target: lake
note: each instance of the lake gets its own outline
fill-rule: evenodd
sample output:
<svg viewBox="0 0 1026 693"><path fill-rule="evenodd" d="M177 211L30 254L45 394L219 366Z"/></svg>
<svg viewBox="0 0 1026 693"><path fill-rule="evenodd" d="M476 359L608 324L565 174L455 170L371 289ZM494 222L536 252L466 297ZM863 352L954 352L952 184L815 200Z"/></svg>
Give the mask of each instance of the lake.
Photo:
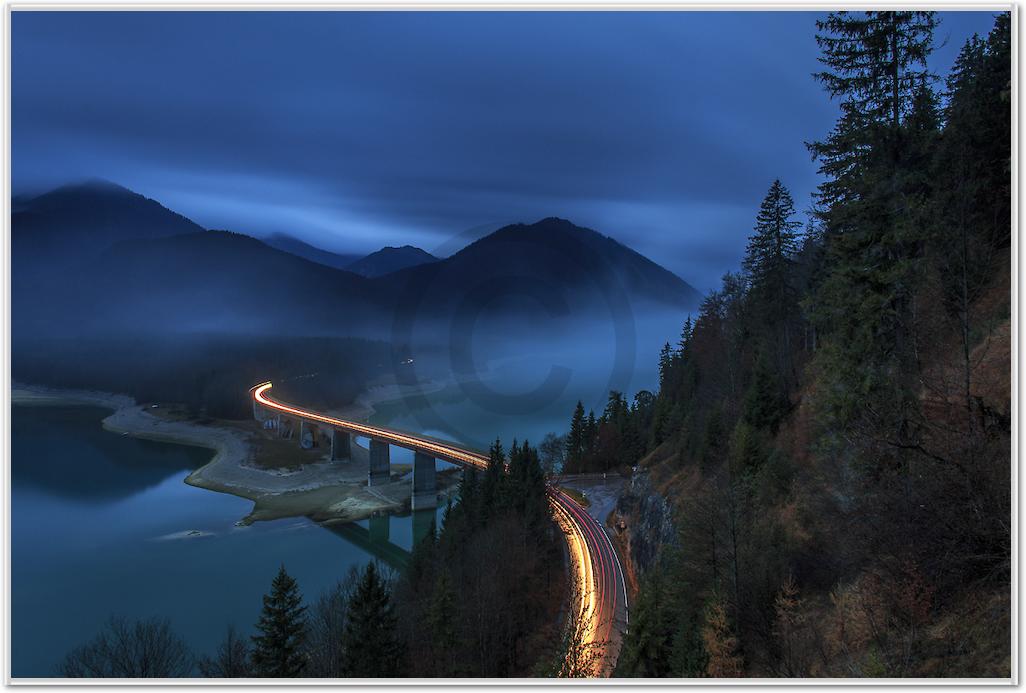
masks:
<svg viewBox="0 0 1026 693"><path fill-rule="evenodd" d="M197 655L213 653L230 622L249 634L258 617L263 596L282 562L298 581L308 604L345 574L349 567L371 561L374 542L352 541L302 517L238 527L235 523L250 511L251 501L186 485L183 478L212 457L211 450L132 438L102 430L101 421L109 412L103 408L76 406L13 406L12 411L11 599L12 671L13 677L50 677L67 651L92 637L111 614L133 618L165 616ZM375 537L386 531L390 543L408 550L413 544L414 518L409 515L376 522Z"/></svg>

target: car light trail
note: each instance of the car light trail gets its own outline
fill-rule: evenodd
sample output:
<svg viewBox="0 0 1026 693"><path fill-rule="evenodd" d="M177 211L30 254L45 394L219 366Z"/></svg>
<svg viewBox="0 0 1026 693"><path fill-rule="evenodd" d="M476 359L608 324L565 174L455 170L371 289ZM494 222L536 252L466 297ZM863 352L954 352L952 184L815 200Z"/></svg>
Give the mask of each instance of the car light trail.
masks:
<svg viewBox="0 0 1026 693"><path fill-rule="evenodd" d="M597 649L603 653L594 663L593 676L609 675L612 664L608 652L614 633L619 587L623 588L623 607L626 619L626 588L621 567L612 544L602 528L578 503L557 488L550 487L549 498L555 520L563 530L567 543L578 602L570 607L577 610L584 649ZM447 461L483 469L489 465L489 456L399 431L331 417L281 402L267 395L273 384L268 381L251 388L254 401L270 410L417 451L428 453Z"/></svg>

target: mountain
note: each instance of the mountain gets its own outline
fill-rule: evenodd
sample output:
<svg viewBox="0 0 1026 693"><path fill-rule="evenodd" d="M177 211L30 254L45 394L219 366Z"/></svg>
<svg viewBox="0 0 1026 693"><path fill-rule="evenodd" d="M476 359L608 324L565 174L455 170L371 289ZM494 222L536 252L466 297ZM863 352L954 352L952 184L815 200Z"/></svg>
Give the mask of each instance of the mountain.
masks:
<svg viewBox="0 0 1026 693"><path fill-rule="evenodd" d="M125 241L114 245L94 260L62 275L61 282L40 282L30 291L19 291L14 298L13 321L17 329L36 336L53 326L65 333L254 332L310 335L357 331L365 321L372 321L380 314L379 292L360 276L321 265L274 248L246 235L222 231L202 231L157 239Z"/></svg>
<svg viewBox="0 0 1026 693"><path fill-rule="evenodd" d="M273 248L284 251L308 260L337 269L349 269L350 265L359 260L362 256L354 254L337 254L309 244L287 234L278 233L262 239L264 243Z"/></svg>
<svg viewBox="0 0 1026 693"><path fill-rule="evenodd" d="M387 246L347 266L348 270L369 278L374 278L412 267L429 263L436 262L438 258L417 247L405 245L401 247Z"/></svg>
<svg viewBox="0 0 1026 693"><path fill-rule="evenodd" d="M108 182L92 181L22 201L23 209L13 214L12 330L17 337L200 332L262 332L281 335L391 334L405 317L425 317L457 328L481 316L574 317L621 320L647 305L687 309L699 303L699 293L677 276L609 237L557 218L506 226L476 241L442 261L414 247L386 248L349 265L370 277L328 265L344 258L294 240L282 249L238 233L206 230L154 201Z"/></svg>
<svg viewBox="0 0 1026 693"><path fill-rule="evenodd" d="M151 239L206 230L189 219L166 208L159 203L108 181L95 179L82 183L64 186L28 200L18 199L17 210L12 213L12 254L15 268L24 269L26 265L41 262L51 267L66 260L76 260L97 255L114 243L131 239Z"/></svg>
<svg viewBox="0 0 1026 693"><path fill-rule="evenodd" d="M397 308L407 313L463 315L463 319L472 319L476 313L502 311L516 312L545 310L554 315L602 315L616 319L627 317L632 310L651 304L685 309L697 307L702 297L697 290L671 272L611 238L563 219L552 217L531 224L515 224L504 227L476 241L450 257L437 262L406 269L374 280L401 286Z"/></svg>

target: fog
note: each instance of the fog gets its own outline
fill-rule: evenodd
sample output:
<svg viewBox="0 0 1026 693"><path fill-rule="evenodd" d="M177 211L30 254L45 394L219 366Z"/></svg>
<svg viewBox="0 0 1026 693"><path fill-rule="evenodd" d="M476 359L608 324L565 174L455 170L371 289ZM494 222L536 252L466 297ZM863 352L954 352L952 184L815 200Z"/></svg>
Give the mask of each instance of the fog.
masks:
<svg viewBox="0 0 1026 693"><path fill-rule="evenodd" d="M664 343L676 344L687 312L650 307L618 317L548 318L536 314L531 320L483 319L469 326L426 324L412 331L413 340L400 344L392 368L398 380L415 385L399 401L379 405L379 421L400 428L413 429L483 449L498 435L507 446L513 438L538 442L547 432L565 433L577 401L601 415L611 390L621 391L631 400L639 390L658 390L658 356Z"/></svg>
<svg viewBox="0 0 1026 693"><path fill-rule="evenodd" d="M248 387L264 380L275 380L280 396L292 397L309 406L332 408L347 404L368 387L394 380L404 385L401 400L377 404L376 422L438 436L483 449L498 435L507 445L514 437L538 442L547 432L564 432L577 400L600 415L610 390L624 392L630 400L638 390L658 388L658 354L665 341L675 345L688 312L650 307L613 314L594 310L588 318L551 315L543 310L513 315L486 314L470 322L433 316L407 324L395 320L353 325L341 320L319 320L309 335L296 330L236 329L226 321L217 330L188 331L177 320L168 320L168 330L131 329L127 322L102 334L73 334L60 339L23 332L14 344L12 364L15 381L65 387L127 392L141 401L179 401L216 417L245 418L249 413Z"/></svg>

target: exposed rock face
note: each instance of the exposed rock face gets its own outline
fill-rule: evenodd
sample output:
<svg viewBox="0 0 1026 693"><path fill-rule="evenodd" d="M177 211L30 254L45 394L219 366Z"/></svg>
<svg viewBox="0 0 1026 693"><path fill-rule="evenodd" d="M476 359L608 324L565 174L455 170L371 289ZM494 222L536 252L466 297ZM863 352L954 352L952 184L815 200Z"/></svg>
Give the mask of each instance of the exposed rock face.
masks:
<svg viewBox="0 0 1026 693"><path fill-rule="evenodd" d="M628 485L618 501L616 523L622 530L622 535L635 574L640 577L657 561L662 547L674 543L676 535L671 507L667 500L654 489L648 470L639 469L634 472Z"/></svg>

